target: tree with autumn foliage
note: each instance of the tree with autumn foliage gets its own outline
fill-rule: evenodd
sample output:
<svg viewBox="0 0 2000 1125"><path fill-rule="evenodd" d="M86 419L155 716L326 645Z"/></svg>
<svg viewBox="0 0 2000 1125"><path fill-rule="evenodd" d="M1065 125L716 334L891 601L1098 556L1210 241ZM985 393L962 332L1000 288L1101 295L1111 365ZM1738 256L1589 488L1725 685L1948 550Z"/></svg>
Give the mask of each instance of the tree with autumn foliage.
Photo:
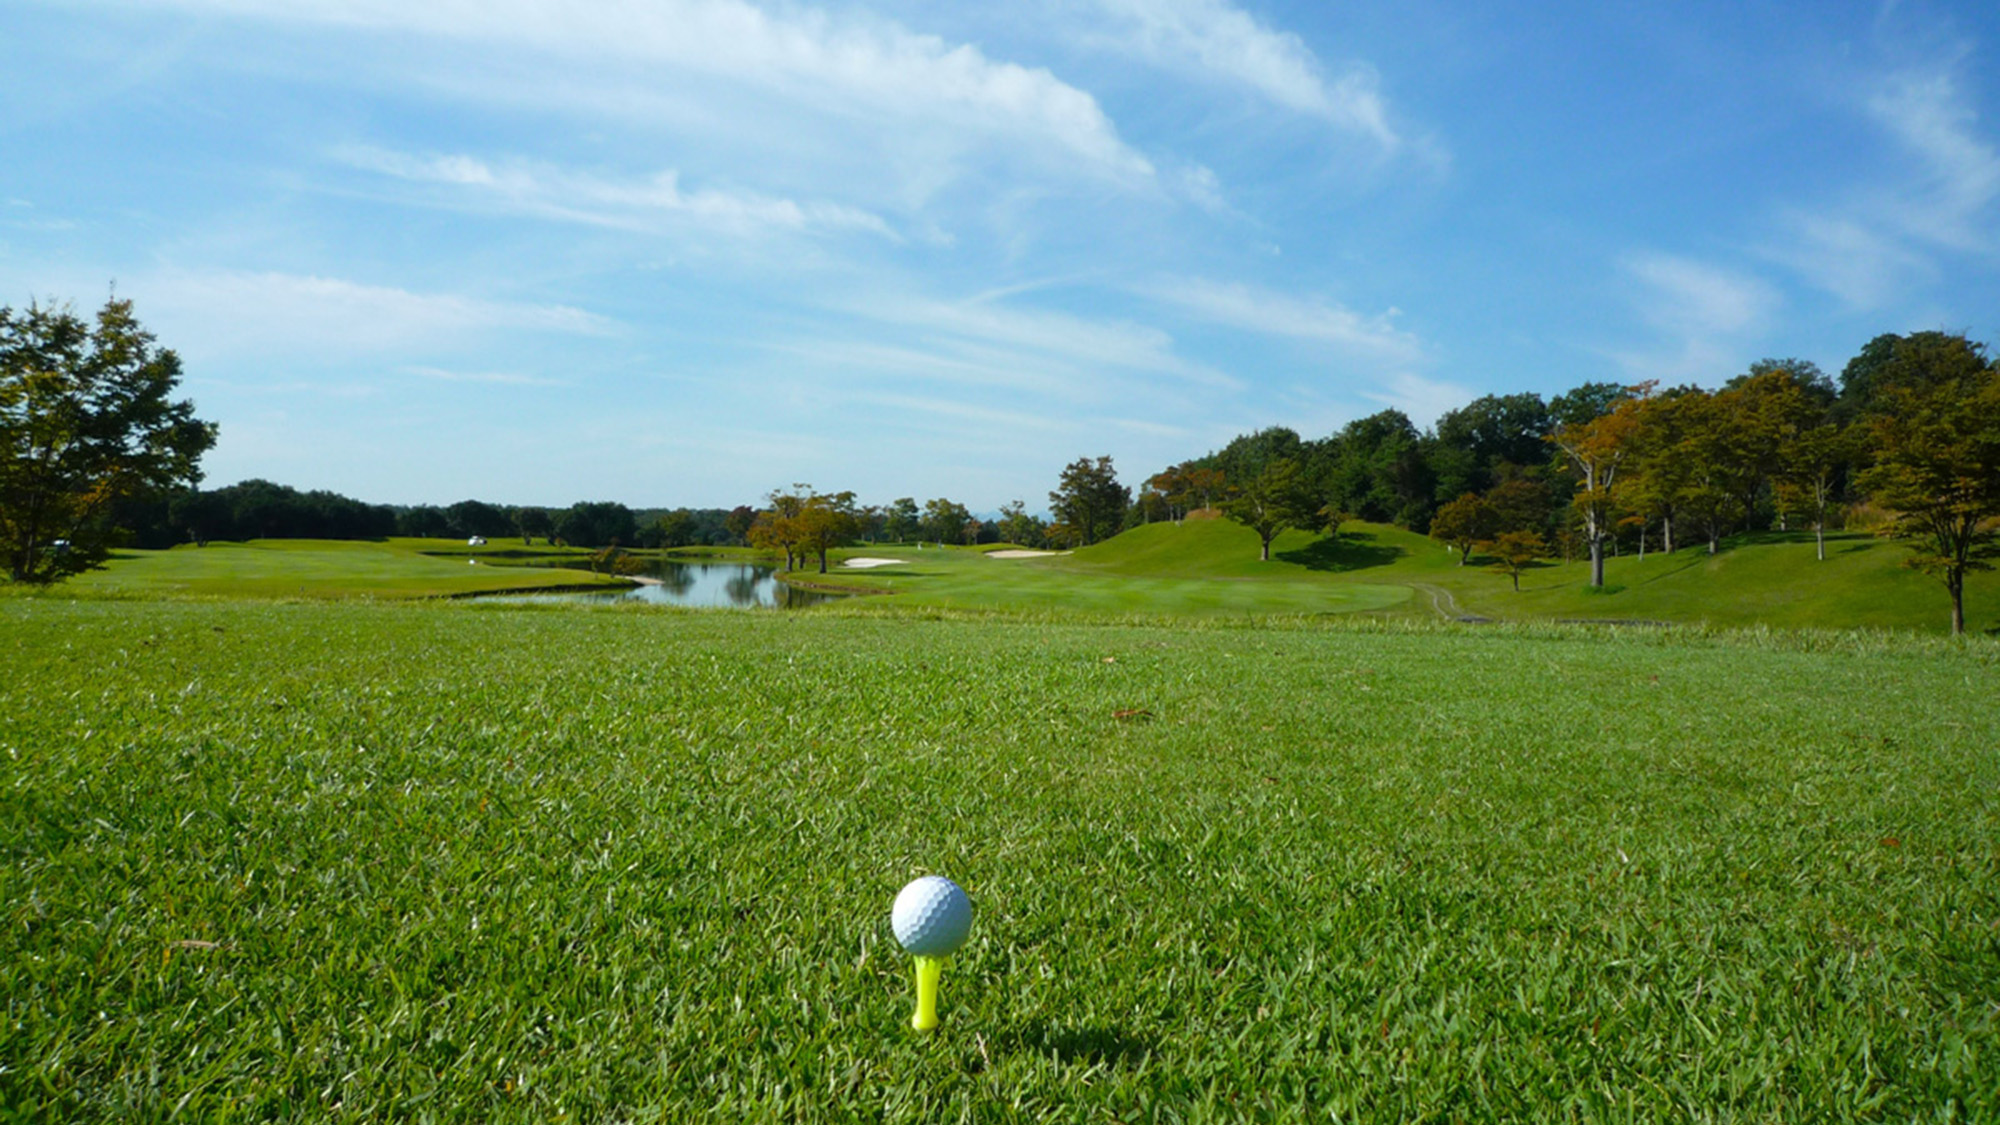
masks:
<svg viewBox="0 0 2000 1125"><path fill-rule="evenodd" d="M792 485L792 491L774 490L767 497L768 507L757 514L746 537L753 547L782 553L785 559L784 568L788 572L794 568L805 534L798 520L805 507L807 497L812 494L811 486L801 483Z"/></svg>
<svg viewBox="0 0 2000 1125"><path fill-rule="evenodd" d="M1476 544L1494 537L1497 529L1497 519L1492 507L1486 499L1474 493L1468 492L1439 508L1433 516L1429 532L1430 537L1455 548L1459 555L1459 565L1465 566Z"/></svg>
<svg viewBox="0 0 2000 1125"><path fill-rule="evenodd" d="M1870 439L1874 464L1860 475L1860 483L1880 505L1897 513L1892 532L1913 551L1904 564L1939 578L1950 595L1952 633L1964 633L1963 587L1968 572L1993 568L1988 560L2000 556L2000 534L1989 523L2000 514L2000 367L1986 358L1984 346L1962 337L1928 333L1896 343L1887 362L1875 370L1869 410L1861 419Z"/></svg>
<svg viewBox="0 0 2000 1125"><path fill-rule="evenodd" d="M802 551L817 558L819 574L828 572L828 554L831 549L854 542L860 536L863 515L857 506L855 493L849 491L827 494L816 493L808 487L793 523L798 535L798 543Z"/></svg>
<svg viewBox="0 0 2000 1125"><path fill-rule="evenodd" d="M1604 586L1604 544L1613 532L1616 503L1614 492L1620 470L1630 454L1639 428L1638 404L1652 389L1651 383L1633 387L1606 412L1581 423L1559 423L1547 437L1567 458L1579 476L1573 506L1581 520L1583 535L1591 563L1591 587Z"/></svg>
<svg viewBox="0 0 2000 1125"><path fill-rule="evenodd" d="M1509 531L1478 545L1481 551L1495 560L1488 568L1498 572L1508 574L1512 580L1514 592L1519 592L1519 578L1521 573L1536 560L1549 555L1549 548L1542 536L1532 531Z"/></svg>

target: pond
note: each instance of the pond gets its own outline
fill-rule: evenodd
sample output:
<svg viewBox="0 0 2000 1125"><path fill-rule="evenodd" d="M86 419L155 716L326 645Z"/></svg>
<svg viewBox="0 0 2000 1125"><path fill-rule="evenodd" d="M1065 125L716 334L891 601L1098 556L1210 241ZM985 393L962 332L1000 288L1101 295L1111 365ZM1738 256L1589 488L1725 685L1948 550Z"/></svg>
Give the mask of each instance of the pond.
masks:
<svg viewBox="0 0 2000 1125"><path fill-rule="evenodd" d="M637 577L645 583L629 589L504 595L506 601L593 603L634 602L704 608L799 608L832 600L836 595L795 588L777 580L775 567L737 563L715 563L654 560Z"/></svg>

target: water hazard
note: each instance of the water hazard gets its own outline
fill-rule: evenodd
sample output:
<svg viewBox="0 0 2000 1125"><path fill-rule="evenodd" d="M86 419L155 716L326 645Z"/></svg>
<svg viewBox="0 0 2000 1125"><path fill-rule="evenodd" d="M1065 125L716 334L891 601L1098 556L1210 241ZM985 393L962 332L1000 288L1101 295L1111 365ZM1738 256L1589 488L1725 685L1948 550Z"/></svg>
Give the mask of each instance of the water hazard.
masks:
<svg viewBox="0 0 2000 1125"><path fill-rule="evenodd" d="M795 588L777 580L775 567L736 563L711 563L656 560L638 576L645 584L621 590L506 595L504 600L527 602L611 603L630 602L705 608L800 608L831 600L835 595Z"/></svg>

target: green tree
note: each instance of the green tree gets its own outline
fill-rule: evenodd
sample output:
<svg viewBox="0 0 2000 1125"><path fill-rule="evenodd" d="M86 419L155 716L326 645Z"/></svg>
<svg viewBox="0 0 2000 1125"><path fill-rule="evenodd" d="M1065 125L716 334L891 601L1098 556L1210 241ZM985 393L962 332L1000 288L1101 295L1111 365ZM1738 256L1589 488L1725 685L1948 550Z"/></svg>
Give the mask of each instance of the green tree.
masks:
<svg viewBox="0 0 2000 1125"><path fill-rule="evenodd" d="M1491 505L1481 496L1468 492L1440 507L1433 516L1429 533L1430 537L1456 548L1459 554L1459 565L1466 565L1476 545L1497 535L1497 518Z"/></svg>
<svg viewBox="0 0 2000 1125"><path fill-rule="evenodd" d="M530 506L524 506L513 509L513 517L515 528L522 537L524 545L531 545L535 536L542 536L545 540L553 537L554 525L553 518L545 508Z"/></svg>
<svg viewBox="0 0 2000 1125"><path fill-rule="evenodd" d="M1493 557L1495 561L1489 568L1495 571L1508 574L1512 580L1514 592L1519 592L1519 578L1521 573L1536 560L1549 555L1549 548L1541 535L1531 531L1510 531L1479 545L1482 552Z"/></svg>
<svg viewBox="0 0 2000 1125"><path fill-rule="evenodd" d="M885 511L884 530L889 539L899 543L906 542L921 531L922 513L913 497L905 497L894 499Z"/></svg>
<svg viewBox="0 0 2000 1125"><path fill-rule="evenodd" d="M729 511L724 520L725 529L732 542L748 544L748 533L756 518L756 510L746 505L738 505Z"/></svg>
<svg viewBox="0 0 2000 1125"><path fill-rule="evenodd" d="M1897 513L1893 532L1908 543L1913 553L1905 564L1939 578L1951 598L1951 632L1964 633L1963 587L1967 572L1992 569L1988 560L2000 556L1999 532L1988 523L2000 513L2000 366L1986 360L1983 346L1960 337L1903 341L1875 375L1870 411L1865 418L1875 463L1860 476L1860 483L1879 504Z"/></svg>
<svg viewBox="0 0 2000 1125"><path fill-rule="evenodd" d="M1551 424L1548 406L1533 392L1501 396L1486 395L1440 417L1434 430L1436 441L1431 456L1438 497L1456 497L1468 492L1485 492L1497 482L1499 465L1530 466L1548 461L1546 436Z"/></svg>
<svg viewBox="0 0 2000 1125"><path fill-rule="evenodd" d="M966 526L973 517L965 506L945 498L935 498L925 502L919 524L920 535L941 544L958 542L962 538Z"/></svg>
<svg viewBox="0 0 2000 1125"><path fill-rule="evenodd" d="M1825 561L1825 529L1828 518L1838 499L1841 478L1855 457L1855 437L1862 431L1852 428L1842 428L1830 418L1820 425L1799 431L1786 441L1777 487L1781 506L1802 512L1808 516L1815 534L1817 560Z"/></svg>
<svg viewBox="0 0 2000 1125"><path fill-rule="evenodd" d="M636 515L624 504L613 502L582 502L574 505L557 518L556 535L571 545L598 548L637 540Z"/></svg>
<svg viewBox="0 0 2000 1125"><path fill-rule="evenodd" d="M193 402L170 398L181 380L181 360L135 320L130 301L108 299L91 324L67 306L0 307L0 542L12 581L45 584L98 565L108 554L116 530L107 516L121 498L163 495L199 481L198 459L215 444L217 428L195 416Z"/></svg>
<svg viewBox="0 0 2000 1125"><path fill-rule="evenodd" d="M468 499L452 504L445 509L454 535L465 537L477 536L495 538L511 534L515 525L510 513L506 509L480 501Z"/></svg>
<svg viewBox="0 0 2000 1125"><path fill-rule="evenodd" d="M1027 513L1024 501L1016 499L1000 507L1000 533L1005 540L1018 546L1032 548L1039 548L1045 539L1042 521Z"/></svg>
<svg viewBox="0 0 2000 1125"><path fill-rule="evenodd" d="M1117 534L1122 527L1126 509L1130 502L1130 490L1119 484L1111 457L1104 456L1096 459L1080 458L1065 468L1060 477L1058 490L1049 493L1052 514L1056 520L1072 528L1086 546Z"/></svg>
<svg viewBox="0 0 2000 1125"><path fill-rule="evenodd" d="M1270 559L1270 544L1278 534L1291 527L1310 527L1318 523L1321 506L1304 486L1298 462L1288 457L1277 457L1268 461L1220 505L1225 516L1256 531L1260 537L1262 562Z"/></svg>
<svg viewBox="0 0 2000 1125"><path fill-rule="evenodd" d="M696 519L693 512L685 508L678 508L660 514L641 535L640 542L642 546L671 549L689 546L696 542L697 528Z"/></svg>
<svg viewBox="0 0 2000 1125"><path fill-rule="evenodd" d="M1391 409L1348 423L1333 440L1326 484L1329 507L1373 522L1396 522L1416 530L1426 530L1434 501L1434 484L1422 436L1403 412Z"/></svg>

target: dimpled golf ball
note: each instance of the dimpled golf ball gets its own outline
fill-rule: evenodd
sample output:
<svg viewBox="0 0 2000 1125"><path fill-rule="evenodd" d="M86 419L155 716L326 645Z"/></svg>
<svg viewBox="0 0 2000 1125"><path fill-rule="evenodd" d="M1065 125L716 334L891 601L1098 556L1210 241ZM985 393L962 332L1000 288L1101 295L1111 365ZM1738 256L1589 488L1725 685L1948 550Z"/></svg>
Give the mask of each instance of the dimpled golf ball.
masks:
<svg viewBox="0 0 2000 1125"><path fill-rule="evenodd" d="M922 957L943 957L959 949L968 937L973 917L972 906L964 891L950 879L934 875L920 878L906 885L897 895L892 908L892 931L909 954Z"/></svg>

